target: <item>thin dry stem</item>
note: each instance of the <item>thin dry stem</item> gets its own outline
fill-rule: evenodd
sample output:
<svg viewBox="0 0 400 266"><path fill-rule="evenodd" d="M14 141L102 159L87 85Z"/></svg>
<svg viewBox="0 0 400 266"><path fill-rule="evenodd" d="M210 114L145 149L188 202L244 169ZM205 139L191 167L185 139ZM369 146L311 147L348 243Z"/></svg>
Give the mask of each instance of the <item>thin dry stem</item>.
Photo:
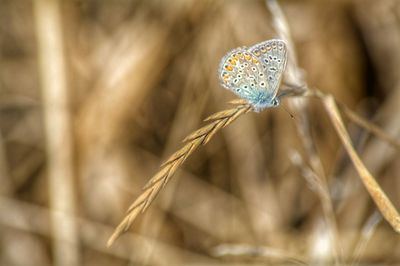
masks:
<svg viewBox="0 0 400 266"><path fill-rule="evenodd" d="M75 217L76 209L74 180L72 131L71 119L69 107L69 100L63 42L61 10L60 1L56 0L39 0L34 2L34 7L36 23L36 30L38 45L38 54L40 65L40 74L43 99L44 115L46 138L47 165L49 188L49 198L52 211L51 216L51 223L53 235L53 248L54 266L80 265L80 255L77 223Z"/></svg>
<svg viewBox="0 0 400 266"><path fill-rule="evenodd" d="M359 265L360 260L362 257L363 253L365 253L367 246L381 221L382 221L382 217L379 212L379 211L376 210L368 219L364 225L361 231L361 235L359 240L358 241L355 249L354 249L352 262L351 262L350 266L357 265Z"/></svg>
<svg viewBox="0 0 400 266"><path fill-rule="evenodd" d="M194 253L180 247L174 246L150 237L141 235L127 233L125 239L121 239L121 245L131 247L127 249L121 249L117 248L111 249L105 248L103 243L108 236L113 230L113 228L95 221L82 218L76 218L80 231L80 238L82 246L103 255L107 255L126 260L130 260L133 265L143 265L142 261L146 260L145 253L148 247L151 246L160 258L153 258L145 265L160 265L160 261L167 261L171 265L178 265L182 256L191 261L202 262L209 262L214 260L207 256ZM0 226L10 227L14 230L32 234L50 239L54 236L50 227L50 221L46 218L52 215L51 210L42 206L14 199L0 195ZM130 250L135 250L134 255ZM43 264L33 264L37 266Z"/></svg>
<svg viewBox="0 0 400 266"><path fill-rule="evenodd" d="M387 196L384 192L371 174L364 165L356 152L352 146L351 141L339 112L338 108L334 99L331 95L329 95L323 98L324 105L335 128L359 175L366 188L382 214L384 217L390 224L396 232L400 233L400 216L399 214Z"/></svg>
<svg viewBox="0 0 400 266"><path fill-rule="evenodd" d="M335 266L339 264L342 253L338 237L338 231L332 202L330 197L323 196L329 193L326 174L312 137L309 117L304 109L307 103L305 99L294 99L289 102L289 106L291 110L296 112L296 127L301 139L303 145L307 153L308 160L312 170L319 178L315 180L319 183L320 189L317 190L322 204L322 208L324 213L326 222L331 230L331 241L334 248L332 249L335 262ZM288 61L285 74L286 83L290 89L281 92L280 96L306 94L309 90L301 70L298 65L295 47L292 37L289 24L283 11L277 0L265 0L266 5L272 15L274 28L281 39L285 41L288 48Z"/></svg>
<svg viewBox="0 0 400 266"><path fill-rule="evenodd" d="M296 254L292 254L286 250L282 250L265 246L252 246L244 244L222 244L212 249L212 254L217 257L222 257L229 256L237 258L242 257L246 258L247 257L255 258L259 258L267 260L274 260L278 261L278 264L282 263L289 262L294 265L308 265L302 257Z"/></svg>
<svg viewBox="0 0 400 266"><path fill-rule="evenodd" d="M205 121L211 121L210 123L194 132L184 139L187 144L168 158L161 166L162 166L161 170L153 176L145 186L142 194L132 203L127 212L126 216L116 229L106 244L110 247L120 235L129 229L133 222L139 214L144 212L148 208L162 188L163 188L176 171L189 156L201 145L207 144L217 131L233 122L235 120L241 115L250 111L251 107L245 100L237 100L232 102L236 107L216 113L205 119Z"/></svg>
<svg viewBox="0 0 400 266"><path fill-rule="evenodd" d="M348 108L344 105L339 103L338 107L342 110L344 115L356 124L374 134L379 138L384 141L385 141L391 145L400 152L400 143L385 132L377 126L361 117Z"/></svg>

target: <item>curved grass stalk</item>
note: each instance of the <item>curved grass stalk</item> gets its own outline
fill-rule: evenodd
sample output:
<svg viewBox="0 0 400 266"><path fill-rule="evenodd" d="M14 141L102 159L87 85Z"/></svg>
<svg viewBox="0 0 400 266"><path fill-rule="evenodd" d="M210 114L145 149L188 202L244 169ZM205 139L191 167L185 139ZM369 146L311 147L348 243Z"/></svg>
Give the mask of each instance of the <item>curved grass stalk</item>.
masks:
<svg viewBox="0 0 400 266"><path fill-rule="evenodd" d="M161 166L161 170L152 177L145 186L142 193L130 206L125 217L117 227L112 235L107 242L107 246L111 246L119 236L128 230L137 216L141 213L145 212L161 190L168 182L176 171L183 163L199 146L207 144L209 142L216 132L230 124L240 116L252 110L252 107L245 100L236 100L231 102L236 107L213 114L204 120L211 123L197 130L185 138L186 145L170 156Z"/></svg>

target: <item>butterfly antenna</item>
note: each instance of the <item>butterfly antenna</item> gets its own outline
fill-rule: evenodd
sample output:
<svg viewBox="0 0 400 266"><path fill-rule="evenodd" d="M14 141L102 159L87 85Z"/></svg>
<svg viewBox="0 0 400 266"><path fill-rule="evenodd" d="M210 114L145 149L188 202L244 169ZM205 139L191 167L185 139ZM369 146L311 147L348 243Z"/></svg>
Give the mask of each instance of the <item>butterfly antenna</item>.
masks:
<svg viewBox="0 0 400 266"><path fill-rule="evenodd" d="M295 117L288 111L286 107L282 104L283 109L289 114L292 119L295 119Z"/></svg>

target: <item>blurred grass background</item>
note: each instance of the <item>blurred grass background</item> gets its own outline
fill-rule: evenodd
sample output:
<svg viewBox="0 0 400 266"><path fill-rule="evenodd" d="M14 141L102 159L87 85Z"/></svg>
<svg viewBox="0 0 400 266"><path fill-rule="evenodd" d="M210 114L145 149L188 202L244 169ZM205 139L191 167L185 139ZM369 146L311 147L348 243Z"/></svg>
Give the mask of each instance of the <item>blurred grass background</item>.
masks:
<svg viewBox="0 0 400 266"><path fill-rule="evenodd" d="M227 102L236 97L218 84L217 71L219 61L226 52L238 46L248 46L276 36L271 24L271 16L263 1L249 0L214 1L210 0L93 0L55 1L0 0L0 265L241 265L298 264L302 261L315 264L333 263L339 252L340 263L357 265L374 264L399 265L400 261L399 237L386 222L382 220L341 145L320 102L310 99L306 109L311 122L312 136L326 175L335 217L326 217L322 209L320 198L307 180L308 161L293 119L281 107L246 115L221 132L206 146L195 152L146 213L135 222L132 229L108 250L105 246L107 239L145 183L158 169L160 163L178 148L186 134L203 125L202 119L212 113L227 108ZM288 19L299 61L309 85L327 92L398 139L400 135L399 101L400 95L400 2L396 0L300 0L281 0L280 4ZM399 210L400 206L400 165L397 151L350 122L348 128L354 144L362 159ZM336 240L331 240L329 232L334 232Z"/></svg>

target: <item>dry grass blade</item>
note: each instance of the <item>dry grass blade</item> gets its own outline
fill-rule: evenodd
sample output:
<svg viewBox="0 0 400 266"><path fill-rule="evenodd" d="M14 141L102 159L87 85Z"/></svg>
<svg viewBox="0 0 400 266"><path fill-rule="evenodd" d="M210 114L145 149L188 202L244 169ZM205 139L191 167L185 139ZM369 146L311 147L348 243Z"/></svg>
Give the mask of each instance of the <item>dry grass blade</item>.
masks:
<svg viewBox="0 0 400 266"><path fill-rule="evenodd" d="M233 257L239 259L263 259L266 261L274 261L278 264L282 264L289 263L292 265L308 265L305 261L305 259L297 255L293 254L286 250L280 250L280 249L263 246L254 246L243 244L222 244L212 249L212 255L216 257Z"/></svg>
<svg viewBox="0 0 400 266"><path fill-rule="evenodd" d="M371 174L364 165L359 157L353 147L349 136L346 130L337 106L333 97L329 95L323 98L324 105L335 128L344 146L352 161L366 188L378 207L380 211L385 218L390 224L396 232L400 233L400 216L399 214L387 196Z"/></svg>
<svg viewBox="0 0 400 266"><path fill-rule="evenodd" d="M339 107L348 118L355 123L361 127L362 127L374 134L381 139L389 143L390 144L399 151L400 151L400 143L396 140L394 139L381 129L377 126L368 121L361 117L345 106L343 105L339 105Z"/></svg>
<svg viewBox="0 0 400 266"><path fill-rule="evenodd" d="M218 130L230 124L241 115L251 111L251 106L245 101L239 100L232 102L236 107L223 111L219 112L205 119L205 121L212 121L211 123L194 132L184 139L188 143L168 158L162 165L161 170L151 178L144 188L143 192L132 204L129 208L126 216L116 229L106 244L110 247L116 239L123 233L127 231L137 216L148 208L159 192L166 184L182 163L201 145L205 145L213 136Z"/></svg>

